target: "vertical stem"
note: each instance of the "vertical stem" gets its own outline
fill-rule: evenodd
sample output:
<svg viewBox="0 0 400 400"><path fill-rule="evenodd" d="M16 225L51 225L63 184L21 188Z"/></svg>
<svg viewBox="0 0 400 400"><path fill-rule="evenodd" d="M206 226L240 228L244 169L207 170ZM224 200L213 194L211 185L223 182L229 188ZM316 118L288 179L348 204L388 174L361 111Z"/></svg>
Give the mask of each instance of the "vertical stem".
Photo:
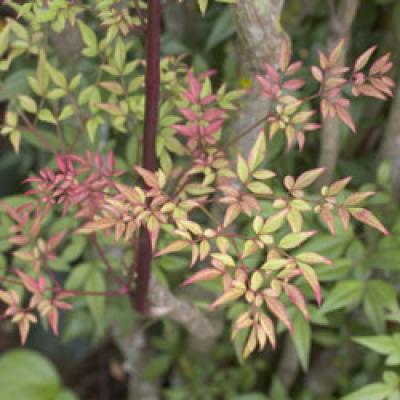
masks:
<svg viewBox="0 0 400 400"><path fill-rule="evenodd" d="M158 113L160 89L160 55L161 5L160 0L148 0L148 12L146 36L146 64L145 83L146 93L144 130L143 145L143 158L142 165L146 170L154 171L156 166L156 154L155 145L158 122ZM137 281L134 302L135 307L137 311L143 314L147 312L147 302L152 254L150 234L147 228L142 226L139 235L138 251L136 255Z"/></svg>

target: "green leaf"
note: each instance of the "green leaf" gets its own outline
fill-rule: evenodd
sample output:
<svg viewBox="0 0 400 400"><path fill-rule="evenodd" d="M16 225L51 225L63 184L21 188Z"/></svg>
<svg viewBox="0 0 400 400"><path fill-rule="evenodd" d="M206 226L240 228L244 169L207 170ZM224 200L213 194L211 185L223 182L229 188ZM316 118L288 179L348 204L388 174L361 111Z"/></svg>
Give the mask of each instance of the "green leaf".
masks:
<svg viewBox="0 0 400 400"><path fill-rule="evenodd" d="M71 243L65 248L61 256L65 261L70 262L74 261L80 257L85 249L87 242L86 238L82 236L75 236L73 237L72 238Z"/></svg>
<svg viewBox="0 0 400 400"><path fill-rule="evenodd" d="M36 103L31 97L23 95L22 95L18 97L19 102L24 110L29 112L32 113L36 113L37 109L37 107Z"/></svg>
<svg viewBox="0 0 400 400"><path fill-rule="evenodd" d="M197 0L201 13L204 15L207 9L208 4L208 0Z"/></svg>
<svg viewBox="0 0 400 400"><path fill-rule="evenodd" d="M231 11L228 7L227 9L223 11L213 24L213 28L207 38L206 51L208 51L227 40L231 36L236 32L236 26L233 20Z"/></svg>
<svg viewBox="0 0 400 400"><path fill-rule="evenodd" d="M241 182L246 182L249 176L249 168L246 162L242 156L240 154L237 159L237 173L239 178Z"/></svg>
<svg viewBox="0 0 400 400"><path fill-rule="evenodd" d="M304 319L303 315L297 312L293 320L293 328L294 332L292 336L293 341L296 349L299 360L304 371L307 371L309 363L309 359L311 346L311 330L309 322Z"/></svg>
<svg viewBox="0 0 400 400"><path fill-rule="evenodd" d="M270 395L271 400L290 400L288 395L287 390L280 380L275 373L275 375L272 380Z"/></svg>
<svg viewBox="0 0 400 400"><path fill-rule="evenodd" d="M376 383L374 384L368 385L361 389L346 396L341 398L340 400L384 400L393 393L393 389L387 385L382 383Z"/></svg>
<svg viewBox="0 0 400 400"><path fill-rule="evenodd" d="M31 69L24 68L17 71L13 73L8 74L6 78L2 83L0 87L0 101L4 101L8 99L17 97L18 94L27 94L31 92L30 87L27 80L27 76L31 75L35 72Z"/></svg>
<svg viewBox="0 0 400 400"><path fill-rule="evenodd" d="M366 283L366 287L363 304L364 310L369 320L377 333L383 333L385 330L385 310L396 311L398 308L396 291L393 286L383 281L377 280L372 280Z"/></svg>
<svg viewBox="0 0 400 400"><path fill-rule="evenodd" d="M55 67L48 63L46 63L46 68L53 82L59 87L63 89L67 89L68 87L67 79L63 73L55 68Z"/></svg>
<svg viewBox="0 0 400 400"><path fill-rule="evenodd" d="M152 358L146 366L142 374L141 378L147 380L154 380L162 376L167 372L171 365L171 357L168 355L162 355Z"/></svg>
<svg viewBox="0 0 400 400"><path fill-rule="evenodd" d="M56 120L54 116L50 110L48 109L43 109L39 111L38 116L39 120L53 124L57 123L56 122Z"/></svg>
<svg viewBox="0 0 400 400"><path fill-rule="evenodd" d="M63 391L59 393L59 395L54 399L57 400L79 400L77 396L72 392L68 390L63 390Z"/></svg>
<svg viewBox="0 0 400 400"><path fill-rule="evenodd" d="M283 249L291 249L299 246L300 245L309 238L315 234L314 230L309 232L291 233L283 237L279 243L279 247Z"/></svg>
<svg viewBox="0 0 400 400"><path fill-rule="evenodd" d="M8 47L9 41L9 36L10 31L9 26L5 26L0 32L0 58L4 54Z"/></svg>
<svg viewBox="0 0 400 400"><path fill-rule="evenodd" d="M58 118L59 118L60 121L64 120L72 116L74 113L75 112L73 106L69 104L63 108L63 109Z"/></svg>
<svg viewBox="0 0 400 400"><path fill-rule="evenodd" d="M93 57L97 55L97 40L96 35L89 26L85 24L81 21L78 21L79 27L81 32L82 38L84 42L88 48L84 50L83 54L88 57Z"/></svg>
<svg viewBox="0 0 400 400"><path fill-rule="evenodd" d="M84 264L80 264L73 268L72 272L69 275L67 280L65 284L66 289L75 290L83 288L85 283L87 280L91 272L94 267L91 263L82 263Z"/></svg>
<svg viewBox="0 0 400 400"><path fill-rule="evenodd" d="M85 291L97 292L106 291L106 285L103 273L94 266L85 284ZM96 295L97 296L87 296L87 302L90 310L94 318L97 320L101 319L104 313L105 303L105 297Z"/></svg>
<svg viewBox="0 0 400 400"><path fill-rule="evenodd" d="M362 345L380 354L387 355L391 354L395 352L400 352L400 349L396 349L396 344L390 336L385 336L381 336L363 337L359 337L352 339L357 343Z"/></svg>
<svg viewBox="0 0 400 400"><path fill-rule="evenodd" d="M347 307L353 305L359 301L361 297L364 287L364 283L360 281L354 280L348 280L337 283L328 295L320 310L321 313L327 313L338 309Z"/></svg>
<svg viewBox="0 0 400 400"><path fill-rule="evenodd" d="M249 394L245 394L234 397L232 400L268 400L268 398L264 395L260 393L247 393Z"/></svg>
<svg viewBox="0 0 400 400"><path fill-rule="evenodd" d="M125 67L126 57L126 45L119 36L116 42L115 54L114 55L115 59L115 63L119 70L119 71L123 71L124 65Z"/></svg>
<svg viewBox="0 0 400 400"><path fill-rule="evenodd" d="M7 353L0 357L0 400L57 400L61 390L60 380L54 367L50 364L48 360L39 354L28 350L16 350Z"/></svg>

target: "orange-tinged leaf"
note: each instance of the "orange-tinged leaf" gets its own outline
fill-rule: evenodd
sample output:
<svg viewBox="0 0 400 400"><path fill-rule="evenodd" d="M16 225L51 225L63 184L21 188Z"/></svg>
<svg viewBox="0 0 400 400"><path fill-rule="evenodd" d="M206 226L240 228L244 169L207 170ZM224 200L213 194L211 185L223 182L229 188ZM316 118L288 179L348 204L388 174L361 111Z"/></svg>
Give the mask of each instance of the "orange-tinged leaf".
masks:
<svg viewBox="0 0 400 400"><path fill-rule="evenodd" d="M237 162L237 173L239 178L242 183L246 182L249 176L249 168L246 162L242 156L240 155L238 155Z"/></svg>
<svg viewBox="0 0 400 400"><path fill-rule="evenodd" d="M303 223L303 218L301 213L297 210L293 208L291 208L287 216L288 222L292 230L292 231L296 233L301 231Z"/></svg>
<svg viewBox="0 0 400 400"><path fill-rule="evenodd" d="M237 288L234 287L229 289L213 302L210 307L214 310L218 306L233 302L233 301L238 299L238 298L242 297L245 292L245 289Z"/></svg>
<svg viewBox="0 0 400 400"><path fill-rule="evenodd" d="M364 68L365 66L368 62L371 56L376 49L377 46L372 46L360 55L357 59L354 67L354 71L357 72Z"/></svg>
<svg viewBox="0 0 400 400"><path fill-rule="evenodd" d="M314 295L319 306L321 303L321 291L320 286L317 275L313 268L307 264L303 263L298 263L298 265L301 270L304 277L304 278L310 286L314 293Z"/></svg>
<svg viewBox="0 0 400 400"><path fill-rule="evenodd" d="M230 267L234 267L236 264L232 256L228 255L229 254L217 253L212 253L211 256L213 258L216 260L220 261L224 265Z"/></svg>
<svg viewBox="0 0 400 400"><path fill-rule="evenodd" d="M259 246L252 240L246 240L243 247L242 257L245 258L256 252L259 248Z"/></svg>
<svg viewBox="0 0 400 400"><path fill-rule="evenodd" d="M16 272L20 278L25 288L31 292L34 293L38 292L40 290L38 284L34 278L33 277L18 269L17 268Z"/></svg>
<svg viewBox="0 0 400 400"><path fill-rule="evenodd" d="M311 170L307 171L301 174L296 180L293 188L299 190L299 189L303 189L309 186L315 182L324 172L326 168L325 167L321 167Z"/></svg>
<svg viewBox="0 0 400 400"><path fill-rule="evenodd" d="M336 231L335 220L329 208L322 206L320 212L320 216L322 220L326 225L333 236L337 235L336 234Z"/></svg>
<svg viewBox="0 0 400 400"><path fill-rule="evenodd" d="M335 196L341 192L348 184L351 180L352 178L350 177L349 177L336 181L330 185L327 191L327 195L330 196Z"/></svg>
<svg viewBox="0 0 400 400"><path fill-rule="evenodd" d="M248 157L248 164L250 171L254 171L262 162L265 158L267 146L266 145L265 133L263 129L262 129L258 135L256 140L253 145Z"/></svg>
<svg viewBox="0 0 400 400"><path fill-rule="evenodd" d="M99 83L100 84L98 85L114 94L118 95L122 95L124 93L124 89L122 87L118 82L114 81L104 81Z"/></svg>
<svg viewBox="0 0 400 400"><path fill-rule="evenodd" d="M320 68L316 66L312 66L311 69L312 76L313 76L316 81L321 82L322 82L323 78L323 74Z"/></svg>
<svg viewBox="0 0 400 400"><path fill-rule="evenodd" d="M265 300L267 304L268 307L271 311L277 318L283 322L290 332L292 332L292 324L289 317L287 310L281 302L275 298L267 296L265 296Z"/></svg>
<svg viewBox="0 0 400 400"><path fill-rule="evenodd" d="M375 194L375 192L356 192L358 193L354 193L348 196L343 203L343 206L350 207L348 206L353 206L357 205L369 197Z"/></svg>
<svg viewBox="0 0 400 400"><path fill-rule="evenodd" d="M186 248L189 244L189 242L187 241L182 240L178 240L168 245L159 251L155 254L155 257L158 257L167 254L181 251Z"/></svg>
<svg viewBox="0 0 400 400"><path fill-rule="evenodd" d="M190 267L193 267L197 261L199 257L200 252L199 247L197 244L192 244L192 254Z"/></svg>
<svg viewBox="0 0 400 400"><path fill-rule="evenodd" d="M263 276L260 271L254 271L252 275L250 281L250 288L252 291L256 291L261 288L262 284L263 284L264 280Z"/></svg>
<svg viewBox="0 0 400 400"><path fill-rule="evenodd" d="M260 313L259 317L259 321L261 326L268 338L270 342L273 349L275 349L276 345L275 329L272 321L268 316L263 313Z"/></svg>
<svg viewBox="0 0 400 400"><path fill-rule="evenodd" d="M309 319L309 315L304 297L300 290L296 287L292 285L288 284L284 284L283 287L285 292L289 299L301 312L307 320Z"/></svg>
<svg viewBox="0 0 400 400"><path fill-rule="evenodd" d="M52 307L50 311L47 314L47 318L50 326L54 334L57 336L59 335L58 323L59 319L59 315L58 310L54 307Z"/></svg>
<svg viewBox="0 0 400 400"><path fill-rule="evenodd" d="M255 326L257 337L259 348L260 351L264 349L265 346L267 341L267 337L265 332L264 331L259 325Z"/></svg>
<svg viewBox="0 0 400 400"><path fill-rule="evenodd" d="M267 218L261 230L261 233L264 234L272 233L276 231L281 228L285 221L288 211L287 209L283 209L277 213Z"/></svg>
<svg viewBox="0 0 400 400"><path fill-rule="evenodd" d="M13 253L14 256L22 260L27 261L33 261L35 258L34 254L32 252L24 250L18 250Z"/></svg>
<svg viewBox="0 0 400 400"><path fill-rule="evenodd" d="M283 249L291 249L297 247L303 243L305 241L316 234L316 231L311 231L307 232L291 233L287 235L286 235L281 239L279 243L279 247Z"/></svg>
<svg viewBox="0 0 400 400"><path fill-rule="evenodd" d="M353 133L357 132L356 131L356 128L352 117L350 113L346 108L338 106L335 107L335 108L337 115L342 122L350 128Z"/></svg>
<svg viewBox="0 0 400 400"><path fill-rule="evenodd" d="M213 268L204 268L199 271L183 282L182 286L187 286L197 282L213 280L222 275L222 272L217 269Z"/></svg>
<svg viewBox="0 0 400 400"><path fill-rule="evenodd" d="M211 246L208 240L203 240L200 242L199 249L199 256L201 261L202 261L206 258L209 253L211 249Z"/></svg>
<svg viewBox="0 0 400 400"><path fill-rule="evenodd" d="M340 207L338 210L338 214L340 218L344 228L346 231L349 227L349 223L350 215L347 209L343 207Z"/></svg>
<svg viewBox="0 0 400 400"><path fill-rule="evenodd" d="M284 37L281 41L281 44L279 58L279 64L280 70L285 73L287 69L290 61L291 55L290 43L288 38Z"/></svg>
<svg viewBox="0 0 400 400"><path fill-rule="evenodd" d="M325 257L317 253L313 252L305 252L296 256L296 259L304 263L309 264L326 264L331 265L332 261Z"/></svg>
<svg viewBox="0 0 400 400"><path fill-rule="evenodd" d="M264 169L263 169L255 171L253 174L252 174L255 179L262 180L270 179L276 176L276 175L277 174L272 171Z"/></svg>
<svg viewBox="0 0 400 400"><path fill-rule="evenodd" d="M247 188L253 193L260 195L269 195L273 193L272 189L267 185L261 182L253 181L247 185Z"/></svg>
<svg viewBox="0 0 400 400"><path fill-rule="evenodd" d="M389 62L391 54L389 53L387 53L374 62L369 71L369 74L372 75L376 74L382 71L385 67L388 62Z"/></svg>
<svg viewBox="0 0 400 400"><path fill-rule="evenodd" d="M318 49L319 62L322 70L324 70L326 69L328 65L328 61L326 56L319 50Z"/></svg>
<svg viewBox="0 0 400 400"><path fill-rule="evenodd" d="M237 335L237 334L240 330L248 328L253 325L253 321L250 317L250 313L249 312L245 312L239 316L235 322L234 325L232 333L232 341Z"/></svg>
<svg viewBox="0 0 400 400"><path fill-rule="evenodd" d="M372 212L366 209L362 208L348 208L348 210L353 217L359 221L369 225L380 231L385 235L388 235L389 233L382 223L378 220Z"/></svg>
<svg viewBox="0 0 400 400"><path fill-rule="evenodd" d="M140 189L135 187L134 188L123 184L116 184L116 186L120 193L124 195L132 204L140 204L144 203L145 199L145 197L144 193Z"/></svg>
<svg viewBox="0 0 400 400"><path fill-rule="evenodd" d="M96 107L107 112L108 113L114 116L122 116L124 115L124 111L118 106L114 104L110 103L100 103L96 104Z"/></svg>
<svg viewBox="0 0 400 400"><path fill-rule="evenodd" d="M236 220L239 215L240 215L241 209L239 204L232 204L227 208L225 213L223 225L225 227L229 226L232 222Z"/></svg>
<svg viewBox="0 0 400 400"><path fill-rule="evenodd" d="M253 327L248 338L245 346L243 352L243 358L246 359L255 349L257 345L257 336L255 327Z"/></svg>
<svg viewBox="0 0 400 400"><path fill-rule="evenodd" d="M135 166L134 168L138 174L142 177L147 186L153 188L159 188L159 185L158 180L154 173L143 168L139 166Z"/></svg>
<svg viewBox="0 0 400 400"><path fill-rule="evenodd" d="M341 39L337 44L330 52L328 58L328 63L330 67L332 67L336 65L342 56L343 54L344 49L345 41L344 39Z"/></svg>
<svg viewBox="0 0 400 400"><path fill-rule="evenodd" d="M178 222L178 226L181 228L183 228L189 231L195 235L200 235L202 234L202 230L201 226L197 223L193 221L185 220L179 220Z"/></svg>

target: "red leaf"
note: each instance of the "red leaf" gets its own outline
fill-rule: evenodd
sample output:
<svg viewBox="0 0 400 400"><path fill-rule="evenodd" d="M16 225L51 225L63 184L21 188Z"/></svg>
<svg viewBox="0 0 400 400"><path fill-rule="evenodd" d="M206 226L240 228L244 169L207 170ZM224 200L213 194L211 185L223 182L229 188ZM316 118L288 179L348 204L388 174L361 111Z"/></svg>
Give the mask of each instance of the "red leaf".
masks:
<svg viewBox="0 0 400 400"><path fill-rule="evenodd" d="M288 90L295 90L299 89L304 86L304 80L300 79L293 79L285 82L282 86L284 88Z"/></svg>
<svg viewBox="0 0 400 400"><path fill-rule="evenodd" d="M59 335L58 324L58 319L59 321L58 315L58 311L54 306L47 314L47 318L49 322L51 328L54 334L57 336Z"/></svg>

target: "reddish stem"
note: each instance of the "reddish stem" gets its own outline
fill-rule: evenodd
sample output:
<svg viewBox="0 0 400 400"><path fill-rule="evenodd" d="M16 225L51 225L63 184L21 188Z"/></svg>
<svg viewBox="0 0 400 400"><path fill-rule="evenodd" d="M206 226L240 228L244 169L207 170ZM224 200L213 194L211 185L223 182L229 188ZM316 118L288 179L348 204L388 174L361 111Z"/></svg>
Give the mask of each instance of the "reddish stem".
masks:
<svg viewBox="0 0 400 400"><path fill-rule="evenodd" d="M150 171L154 171L156 166L156 150L155 148L158 123L158 114L160 90L160 42L161 20L161 5L160 0L148 0L148 8L146 38L146 60L145 91L146 95L143 146L143 160L142 164L144 168ZM137 270L136 291L135 289L134 303L135 309L140 313L145 314L147 310L147 297L150 278L150 273L152 254L150 235L148 229L142 225L140 232L138 247L135 263Z"/></svg>

